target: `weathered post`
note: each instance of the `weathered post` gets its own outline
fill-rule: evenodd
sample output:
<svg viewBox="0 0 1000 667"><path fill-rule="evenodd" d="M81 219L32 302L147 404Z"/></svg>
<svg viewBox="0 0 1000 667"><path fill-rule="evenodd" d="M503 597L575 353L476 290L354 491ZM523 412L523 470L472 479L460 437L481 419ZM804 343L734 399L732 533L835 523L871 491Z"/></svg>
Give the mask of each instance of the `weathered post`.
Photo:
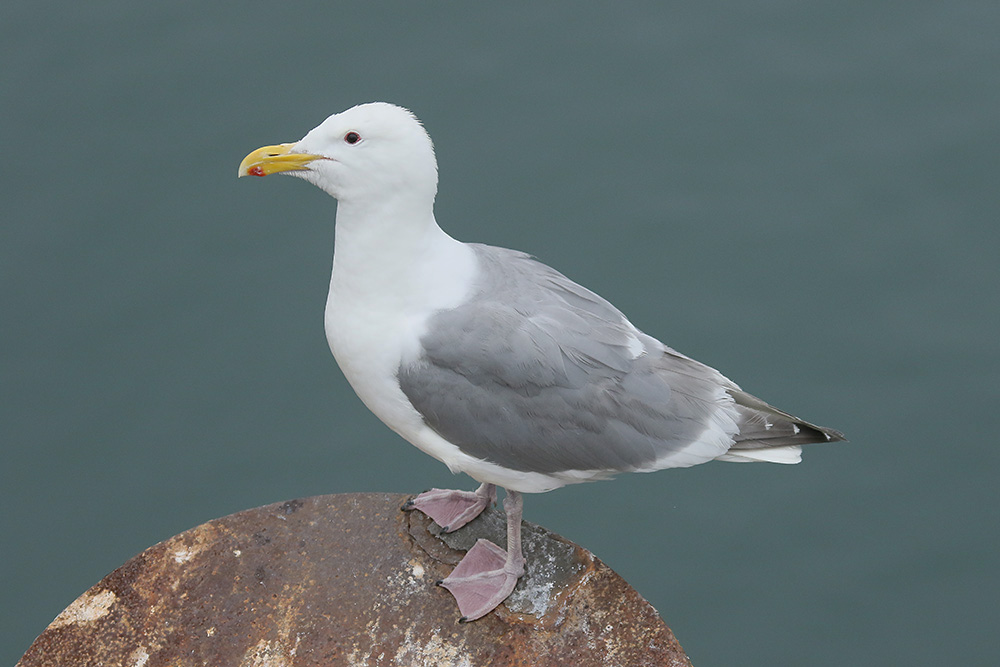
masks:
<svg viewBox="0 0 1000 667"><path fill-rule="evenodd" d="M480 536L504 543L504 515L493 509L454 534L440 535L438 527L420 513L399 511L407 496L395 494L344 494L306 498L244 511L203 524L145 550L103 579L62 612L28 649L18 667L109 665L144 667L203 665L256 667L433 665L440 666L691 665L677 641L653 608L620 577L584 549L532 524L524 523L524 552L529 555L527 572L510 598L493 613L473 623L460 624L452 595L436 585Z"/></svg>

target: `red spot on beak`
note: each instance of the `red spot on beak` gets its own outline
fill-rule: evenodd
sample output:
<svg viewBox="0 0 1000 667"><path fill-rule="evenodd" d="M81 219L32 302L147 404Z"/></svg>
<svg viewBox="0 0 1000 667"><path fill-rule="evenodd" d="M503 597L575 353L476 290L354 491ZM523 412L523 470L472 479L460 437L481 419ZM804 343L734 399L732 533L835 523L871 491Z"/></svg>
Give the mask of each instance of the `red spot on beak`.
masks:
<svg viewBox="0 0 1000 667"><path fill-rule="evenodd" d="M250 168L247 173L250 175L262 177L266 176L266 175L262 167L258 165Z"/></svg>

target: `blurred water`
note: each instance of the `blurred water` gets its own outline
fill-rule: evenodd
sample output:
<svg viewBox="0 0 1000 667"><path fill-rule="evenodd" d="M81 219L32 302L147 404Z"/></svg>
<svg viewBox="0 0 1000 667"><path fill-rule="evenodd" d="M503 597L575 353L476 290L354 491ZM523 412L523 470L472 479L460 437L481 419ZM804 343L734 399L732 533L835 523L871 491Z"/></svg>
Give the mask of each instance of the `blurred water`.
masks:
<svg viewBox="0 0 1000 667"><path fill-rule="evenodd" d="M0 11L3 177L0 181L0 435L3 550L0 661L11 665L62 607L134 553L208 519L273 501L322 493L473 486L389 433L354 397L326 349L321 319L332 249L333 200L288 178L236 182L238 160L258 145L297 139L331 112L377 98L413 107L435 139L441 169L438 220L454 236L527 250L612 300L641 328L726 373L749 391L808 419L846 431L852 443L811 449L800 467L710 465L571 488L526 499L526 516L586 546L616 569L659 609L697 665L810 664L990 664L1000 656L991 632L998 619L996 389L1000 375L997 335L1000 48L996 2L701 2L601 5L509 3L492 9L401 3L349 6L314 3L251 5L234 12L201 3L6 3Z"/></svg>

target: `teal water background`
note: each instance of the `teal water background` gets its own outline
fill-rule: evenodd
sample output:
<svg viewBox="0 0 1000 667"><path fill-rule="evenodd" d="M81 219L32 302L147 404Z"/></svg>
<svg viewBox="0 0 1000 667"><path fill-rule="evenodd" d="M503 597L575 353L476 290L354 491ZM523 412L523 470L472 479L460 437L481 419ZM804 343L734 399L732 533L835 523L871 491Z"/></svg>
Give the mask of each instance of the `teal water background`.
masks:
<svg viewBox="0 0 1000 667"><path fill-rule="evenodd" d="M297 139L328 115L360 102L385 99L414 109L434 137L441 169L437 219L455 237L523 249L612 300L638 327L722 371L754 394L807 419L846 431L851 443L810 448L800 466L713 464L578 486L526 499L525 516L585 546L620 573L663 614L696 665L998 665L1000 387L1000 4L990 1L571 3L249 3L9 2L0 7L0 497L0 664L13 664L56 614L100 578L146 547L217 516L288 498L352 491L415 492L433 486L474 486L400 440L362 407L328 352L321 322L333 244L334 200L304 183L285 178L235 180L239 159L260 145Z"/></svg>

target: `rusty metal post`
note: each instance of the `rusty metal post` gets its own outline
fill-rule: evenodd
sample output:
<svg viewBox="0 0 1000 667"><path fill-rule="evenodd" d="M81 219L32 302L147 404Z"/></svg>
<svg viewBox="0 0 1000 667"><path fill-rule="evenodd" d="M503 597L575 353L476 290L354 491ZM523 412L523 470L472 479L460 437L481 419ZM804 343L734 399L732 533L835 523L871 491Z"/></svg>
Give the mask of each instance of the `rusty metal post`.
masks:
<svg viewBox="0 0 1000 667"><path fill-rule="evenodd" d="M18 667L123 665L129 667L241 666L254 667L347 666L504 666L691 665L681 647L654 609L626 582L586 550L532 524L524 523L524 550L528 558L527 572L512 595L499 609L473 624L458 624L458 611L449 592L435 586L480 536L504 544L504 517L493 509L454 534L440 536L438 527L418 512L399 511L407 496L394 494L345 494L313 497L248 510L203 524L146 550L103 579L60 614L23 655Z"/></svg>

